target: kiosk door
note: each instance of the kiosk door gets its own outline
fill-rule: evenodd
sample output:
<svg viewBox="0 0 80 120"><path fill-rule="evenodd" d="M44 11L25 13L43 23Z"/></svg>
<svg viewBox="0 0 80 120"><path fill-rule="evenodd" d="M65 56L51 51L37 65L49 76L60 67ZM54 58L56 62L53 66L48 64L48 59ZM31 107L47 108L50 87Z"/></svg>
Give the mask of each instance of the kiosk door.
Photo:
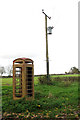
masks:
<svg viewBox="0 0 80 120"><path fill-rule="evenodd" d="M27 71L26 76L27 74L26 78L26 82L27 88L26 86L27 90L27 97L32 97L33 94L31 93L33 92L32 89L32 83L33 85L32 81L33 83L32 78L32 67L26 67L26 73Z"/></svg>
<svg viewBox="0 0 80 120"><path fill-rule="evenodd" d="M22 97L22 68L20 67L16 67L15 70L15 96L18 97Z"/></svg>

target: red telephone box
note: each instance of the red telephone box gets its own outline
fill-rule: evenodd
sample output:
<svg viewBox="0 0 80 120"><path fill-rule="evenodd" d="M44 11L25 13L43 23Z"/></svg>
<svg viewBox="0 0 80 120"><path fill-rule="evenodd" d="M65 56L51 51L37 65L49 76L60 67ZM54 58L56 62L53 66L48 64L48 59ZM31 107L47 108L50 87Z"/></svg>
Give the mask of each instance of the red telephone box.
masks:
<svg viewBox="0 0 80 120"><path fill-rule="evenodd" d="M29 100L34 99L34 69L33 60L32 60L28 58L17 58L19 59L15 59L13 62L13 99L16 100L21 98L26 97L26 100Z"/></svg>

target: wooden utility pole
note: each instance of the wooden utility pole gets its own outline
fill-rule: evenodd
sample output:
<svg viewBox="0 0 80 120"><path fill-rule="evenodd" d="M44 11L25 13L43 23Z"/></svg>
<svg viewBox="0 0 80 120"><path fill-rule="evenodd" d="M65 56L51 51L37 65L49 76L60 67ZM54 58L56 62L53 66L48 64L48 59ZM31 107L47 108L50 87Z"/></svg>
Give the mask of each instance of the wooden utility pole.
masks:
<svg viewBox="0 0 80 120"><path fill-rule="evenodd" d="M44 12L44 10L42 10L42 14L43 12L45 16L45 26L46 38L46 61L47 73L47 79L49 82L49 63L48 50L48 41L47 28L47 18L51 19L51 17L47 16Z"/></svg>

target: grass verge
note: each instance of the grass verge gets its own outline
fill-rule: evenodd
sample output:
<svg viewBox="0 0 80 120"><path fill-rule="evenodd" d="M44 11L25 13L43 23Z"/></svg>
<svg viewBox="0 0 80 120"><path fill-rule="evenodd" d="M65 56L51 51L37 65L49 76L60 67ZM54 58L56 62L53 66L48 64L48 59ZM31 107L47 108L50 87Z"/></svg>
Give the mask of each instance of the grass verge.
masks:
<svg viewBox="0 0 80 120"><path fill-rule="evenodd" d="M26 101L25 98L18 100L14 101L12 95L12 86L2 86L2 102L3 118L11 118L9 117L16 118L31 118L29 119L34 118L32 119L41 118L48 118L46 119L55 118L75 118L73 119L79 118L79 112L78 97L78 81L75 80L70 82L71 83L66 83L68 82L64 80L60 81L59 79L55 80L53 78L53 83L56 83L52 85L46 85L44 84L42 85L36 82L35 83L37 84L34 84L35 94L35 99L32 101ZM69 84L67 85L65 87L65 84ZM36 80L37 82L37 79Z"/></svg>

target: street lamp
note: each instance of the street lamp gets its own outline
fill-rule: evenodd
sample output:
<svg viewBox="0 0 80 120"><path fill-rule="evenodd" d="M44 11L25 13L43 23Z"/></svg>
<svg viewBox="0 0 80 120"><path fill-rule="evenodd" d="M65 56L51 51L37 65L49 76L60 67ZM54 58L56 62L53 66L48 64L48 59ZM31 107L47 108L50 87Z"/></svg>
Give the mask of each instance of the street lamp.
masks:
<svg viewBox="0 0 80 120"><path fill-rule="evenodd" d="M53 33L52 32L53 27L49 26L47 29L47 18L51 19L51 17L47 16L45 12L44 11L43 9L42 12L45 16L45 27L46 39L46 60L47 72L47 81L49 81L49 63L48 50L48 33L49 35Z"/></svg>
<svg viewBox="0 0 80 120"><path fill-rule="evenodd" d="M51 26L53 27L50 26L47 28L48 32L47 34L51 35L52 33L52 29L55 27Z"/></svg>

